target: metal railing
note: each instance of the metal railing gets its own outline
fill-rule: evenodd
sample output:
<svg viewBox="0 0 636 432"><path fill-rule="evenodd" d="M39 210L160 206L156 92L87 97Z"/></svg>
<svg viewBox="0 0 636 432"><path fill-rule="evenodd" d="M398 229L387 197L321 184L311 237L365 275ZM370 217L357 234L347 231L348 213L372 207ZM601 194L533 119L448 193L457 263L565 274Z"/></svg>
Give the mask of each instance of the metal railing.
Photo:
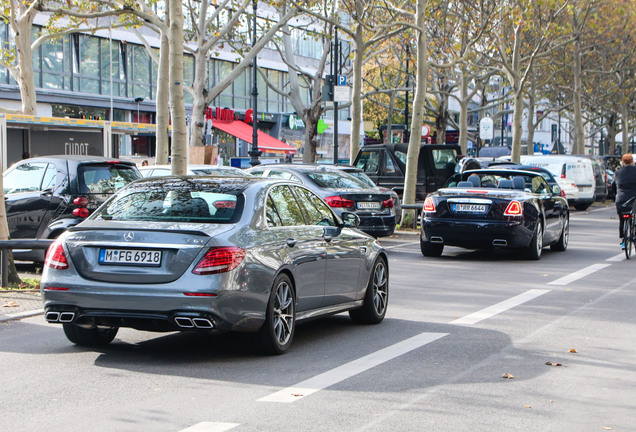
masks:
<svg viewBox="0 0 636 432"><path fill-rule="evenodd" d="M413 219L413 229L417 229L418 222L419 220L420 212L422 209L423 203L417 203L415 204L402 204L401 207L403 209L412 210L416 210L415 215Z"/></svg>
<svg viewBox="0 0 636 432"><path fill-rule="evenodd" d="M55 241L52 239L15 239L11 240L0 240L0 272L1 286L5 288L8 284L8 255L6 251L16 249L46 249Z"/></svg>

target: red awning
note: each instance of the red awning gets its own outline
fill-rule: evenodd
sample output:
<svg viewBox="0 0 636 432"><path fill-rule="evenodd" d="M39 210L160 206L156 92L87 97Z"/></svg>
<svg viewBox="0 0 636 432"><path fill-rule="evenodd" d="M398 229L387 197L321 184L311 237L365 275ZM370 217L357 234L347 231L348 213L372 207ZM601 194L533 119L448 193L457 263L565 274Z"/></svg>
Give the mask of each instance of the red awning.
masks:
<svg viewBox="0 0 636 432"><path fill-rule="evenodd" d="M247 124L242 121L234 120L230 122L215 120L212 126L251 144L252 144L253 132L253 126ZM259 130L258 133L258 144L259 150L269 153L276 153L295 154L297 149Z"/></svg>

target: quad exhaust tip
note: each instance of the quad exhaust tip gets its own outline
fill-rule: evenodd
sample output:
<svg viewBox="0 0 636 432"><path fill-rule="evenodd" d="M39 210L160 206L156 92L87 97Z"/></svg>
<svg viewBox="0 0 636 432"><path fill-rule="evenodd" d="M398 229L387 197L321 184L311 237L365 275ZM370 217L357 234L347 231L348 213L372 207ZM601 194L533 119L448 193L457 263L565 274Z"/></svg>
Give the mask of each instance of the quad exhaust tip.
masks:
<svg viewBox="0 0 636 432"><path fill-rule="evenodd" d="M214 325L210 319L196 317L194 318L178 316L173 319L177 325L182 328L189 329L195 328L200 329L213 329Z"/></svg>
<svg viewBox="0 0 636 432"><path fill-rule="evenodd" d="M444 242L442 237L436 236L432 236L430 239L430 243L442 243Z"/></svg>
<svg viewBox="0 0 636 432"><path fill-rule="evenodd" d="M53 322L68 323L72 322L75 318L75 312L63 312L51 311L46 313L45 319L49 322Z"/></svg>
<svg viewBox="0 0 636 432"><path fill-rule="evenodd" d="M507 246L507 241L502 239L494 239L492 243L493 246Z"/></svg>

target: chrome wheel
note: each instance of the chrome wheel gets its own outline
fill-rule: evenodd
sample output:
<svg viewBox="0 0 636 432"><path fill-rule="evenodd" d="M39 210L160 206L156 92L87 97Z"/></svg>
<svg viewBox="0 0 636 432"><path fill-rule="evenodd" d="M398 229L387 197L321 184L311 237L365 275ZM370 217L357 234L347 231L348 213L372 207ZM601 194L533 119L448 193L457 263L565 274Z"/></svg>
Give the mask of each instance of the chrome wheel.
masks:
<svg viewBox="0 0 636 432"><path fill-rule="evenodd" d="M382 321L387 311L389 292L389 276L387 263L385 257L378 257L374 263L369 282L366 290L363 304L360 308L349 311L351 319L355 322L363 324L376 324Z"/></svg>
<svg viewBox="0 0 636 432"><path fill-rule="evenodd" d="M281 274L275 279L267 306L265 321L258 333L259 345L264 352L270 354L283 354L289 347L292 341L295 329L295 305L296 301L294 287L290 278L285 274Z"/></svg>
<svg viewBox="0 0 636 432"><path fill-rule="evenodd" d="M292 336L294 327L294 301L291 286L285 281L283 281L277 286L274 301L273 317L274 325L274 331L277 340L280 345L284 345L288 343Z"/></svg>

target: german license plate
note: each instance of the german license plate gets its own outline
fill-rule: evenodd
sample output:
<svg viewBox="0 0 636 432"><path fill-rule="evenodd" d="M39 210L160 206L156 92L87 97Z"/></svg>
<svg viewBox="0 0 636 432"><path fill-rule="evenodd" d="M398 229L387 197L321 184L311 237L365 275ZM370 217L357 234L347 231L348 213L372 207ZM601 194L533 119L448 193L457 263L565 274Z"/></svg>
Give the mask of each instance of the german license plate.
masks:
<svg viewBox="0 0 636 432"><path fill-rule="evenodd" d="M357 205L359 209L379 209L381 204L379 203L381 202L358 202Z"/></svg>
<svg viewBox="0 0 636 432"><path fill-rule="evenodd" d="M160 251L145 250L125 249L100 249L99 258L99 263L104 264L127 264L145 266L158 266L161 264L162 252Z"/></svg>
<svg viewBox="0 0 636 432"><path fill-rule="evenodd" d="M455 204L454 207L454 211L458 212L475 213L485 213L486 209L486 205L480 204Z"/></svg>

